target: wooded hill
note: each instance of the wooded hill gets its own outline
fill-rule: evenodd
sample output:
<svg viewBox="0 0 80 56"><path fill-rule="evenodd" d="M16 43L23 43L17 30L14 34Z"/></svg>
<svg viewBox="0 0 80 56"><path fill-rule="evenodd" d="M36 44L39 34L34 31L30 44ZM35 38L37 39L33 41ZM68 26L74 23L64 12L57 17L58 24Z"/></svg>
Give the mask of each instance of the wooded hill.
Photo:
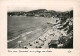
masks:
<svg viewBox="0 0 80 56"><path fill-rule="evenodd" d="M41 9L37 9L39 10L34 10L26 12L22 11L20 11L8 12L8 16L29 16L42 17L57 17L62 18L63 16L68 18L69 17L73 17L73 10L63 12L51 10Z"/></svg>

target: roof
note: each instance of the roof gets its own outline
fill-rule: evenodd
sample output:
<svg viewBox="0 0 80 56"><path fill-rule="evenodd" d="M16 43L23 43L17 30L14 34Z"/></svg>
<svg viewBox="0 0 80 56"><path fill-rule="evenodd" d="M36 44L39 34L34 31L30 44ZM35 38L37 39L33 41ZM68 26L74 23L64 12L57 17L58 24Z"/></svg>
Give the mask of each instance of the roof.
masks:
<svg viewBox="0 0 80 56"><path fill-rule="evenodd" d="M51 40L50 43L53 44L58 44L60 42L57 40Z"/></svg>

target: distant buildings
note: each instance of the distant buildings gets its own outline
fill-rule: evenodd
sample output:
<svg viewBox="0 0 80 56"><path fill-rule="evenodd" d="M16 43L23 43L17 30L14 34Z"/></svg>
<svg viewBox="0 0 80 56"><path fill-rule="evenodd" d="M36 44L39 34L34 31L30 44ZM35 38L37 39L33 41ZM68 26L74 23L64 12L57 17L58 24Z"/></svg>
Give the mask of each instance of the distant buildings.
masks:
<svg viewBox="0 0 80 56"><path fill-rule="evenodd" d="M8 16L29 16L42 17L48 17L59 18L68 18L73 16L73 10L64 12L57 12L53 10L40 9L36 10L26 12L22 11L16 12L17 11L13 12L8 12ZM63 17L63 16L64 16L65 17Z"/></svg>

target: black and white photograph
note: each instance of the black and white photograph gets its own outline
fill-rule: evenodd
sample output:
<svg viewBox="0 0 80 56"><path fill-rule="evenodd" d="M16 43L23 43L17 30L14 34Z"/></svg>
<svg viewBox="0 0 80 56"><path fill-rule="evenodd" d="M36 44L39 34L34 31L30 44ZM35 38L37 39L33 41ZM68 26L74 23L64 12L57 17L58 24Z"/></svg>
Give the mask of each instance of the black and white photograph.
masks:
<svg viewBox="0 0 80 56"><path fill-rule="evenodd" d="M0 34L0 56L34 56L32 55L37 56L80 56L80 25L80 10L80 5L79 0L1 0L0 3Z"/></svg>
<svg viewBox="0 0 80 56"><path fill-rule="evenodd" d="M62 11L57 10L59 8L55 8L57 9L55 10L54 11L54 7L49 9L47 8L32 8L34 9L30 8L32 9L25 7L10 7L8 11L7 12L7 48L18 49L27 49L34 48L39 49L37 48L44 49L54 48L58 49L56 48L61 49L72 49L73 47L73 8L69 8L68 10L64 10L62 7L63 10Z"/></svg>

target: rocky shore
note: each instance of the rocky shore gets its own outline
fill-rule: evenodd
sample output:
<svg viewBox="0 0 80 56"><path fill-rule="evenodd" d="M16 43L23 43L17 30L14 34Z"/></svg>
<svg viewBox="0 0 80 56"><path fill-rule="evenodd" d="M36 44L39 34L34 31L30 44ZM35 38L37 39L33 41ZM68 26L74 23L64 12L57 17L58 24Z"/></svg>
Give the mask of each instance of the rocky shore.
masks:
<svg viewBox="0 0 80 56"><path fill-rule="evenodd" d="M64 29L61 30L57 29L64 26L61 26L58 24L54 26L44 34L34 41L30 43L26 46L23 47L28 48L60 48L66 46L64 45L68 45L69 40L73 37L71 35L70 37L68 33L67 35L67 31L64 31ZM70 26L71 25L72 25L71 21L70 23L67 19L66 24L67 22L68 21ZM71 34L73 33L69 33ZM61 40L61 38L62 38L62 39Z"/></svg>
<svg viewBox="0 0 80 56"><path fill-rule="evenodd" d="M50 16L47 17L51 18L51 17L55 19L55 22L47 22L46 24L52 25L48 27L50 28L46 31L44 31L45 29L44 30L40 29L36 30L38 31L33 31L36 33L30 33L29 38L33 38L32 37L36 39L33 39L33 41L28 42L30 41L27 42L27 38L26 40L27 36L28 33L20 34L19 37L20 38L22 39L18 40L20 39L16 40L16 42L15 46L16 44L15 48L26 48L24 49L33 48L73 48L73 11L72 10L70 11L62 12L58 12L54 13L54 16L52 12L55 12L53 11L47 11L49 12L41 10L41 12L39 11L35 12L35 11L26 12L29 14L30 12L32 16L32 12L34 14L39 14L41 16L45 17L49 14L46 15L46 13L50 13ZM13 41L11 40L8 42ZM41 14L45 13L44 14L44 15ZM10 43L12 44L14 42ZM38 15L37 17L39 17ZM31 32L33 32L32 30ZM42 32L44 33L41 33Z"/></svg>
<svg viewBox="0 0 80 56"><path fill-rule="evenodd" d="M62 21L59 20L56 22L52 24L54 25L43 34L34 40L35 41L30 42L26 45L22 46L17 46L19 47L28 49L29 48L72 48L73 44L73 40L72 42L73 38L73 29L72 31L73 26L72 28L73 24L72 18L67 18L69 19L65 19L67 20L61 24L60 22ZM53 23L48 22L51 24ZM21 43L21 42L20 41L20 43Z"/></svg>

